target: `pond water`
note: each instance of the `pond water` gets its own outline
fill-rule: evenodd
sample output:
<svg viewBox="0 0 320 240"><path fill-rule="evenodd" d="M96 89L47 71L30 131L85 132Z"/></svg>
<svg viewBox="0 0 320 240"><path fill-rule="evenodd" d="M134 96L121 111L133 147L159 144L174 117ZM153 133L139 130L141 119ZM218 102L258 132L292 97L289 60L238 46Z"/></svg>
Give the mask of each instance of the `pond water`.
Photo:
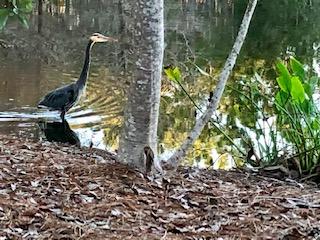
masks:
<svg viewBox="0 0 320 240"><path fill-rule="evenodd" d="M94 46L89 79L85 96L78 105L71 110L66 117L68 124L56 123L59 119L59 113L41 111L36 108L38 101L49 91L76 80L81 70L87 38L93 31L116 37L121 36L122 25L121 8L118 1L102 0L64 0L45 2L40 11L38 4L30 18L30 29L25 29L13 20L9 22L4 31L0 33L0 134L8 134L39 139L66 141L84 146L92 146L113 151L117 150L128 83L127 79L130 64L123 53L122 44L107 43ZM184 1L169 0L165 2L165 64L172 64L180 67L184 75L183 84L195 101L200 105L205 105L214 84L198 72L194 64L211 73L214 79L216 79L236 36L246 5L246 1L228 0ZM235 84L240 79L248 79L257 71L266 81L275 81L274 62L288 52L293 52L305 63L317 68L318 54L316 47L319 43L320 3L316 1L281 1L261 1L258 5L244 46L242 50L231 82ZM177 87L164 78L162 90L161 115L159 129L160 152L167 155L174 148L178 146L192 127L195 120L195 107L185 94ZM230 143L217 131L208 127L197 142L188 158L204 162L212 161L220 155L230 151ZM230 137L237 140L239 131L235 130L234 118L254 124L255 120L244 114L238 116L230 115L236 95L229 96L227 91L219 109L221 124L228 129Z"/></svg>

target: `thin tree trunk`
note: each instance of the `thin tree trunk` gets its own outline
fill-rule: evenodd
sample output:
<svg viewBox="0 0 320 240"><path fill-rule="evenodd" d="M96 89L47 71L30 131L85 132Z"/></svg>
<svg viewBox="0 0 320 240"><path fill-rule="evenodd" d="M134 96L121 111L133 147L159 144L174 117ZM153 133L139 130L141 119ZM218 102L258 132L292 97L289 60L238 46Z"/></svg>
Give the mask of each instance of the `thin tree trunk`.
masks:
<svg viewBox="0 0 320 240"><path fill-rule="evenodd" d="M39 34L43 33L42 32L43 18L42 14L43 12L43 0L39 0L38 3L38 29L37 29Z"/></svg>
<svg viewBox="0 0 320 240"><path fill-rule="evenodd" d="M125 110L123 132L120 139L119 160L142 169L146 168L143 155L144 147L150 145L156 156L157 148L157 133L159 110L162 64L164 45L163 5L163 0L141 0L137 1L122 1L122 7L124 8L125 22L134 47L134 68L128 95L128 101Z"/></svg>
<svg viewBox="0 0 320 240"><path fill-rule="evenodd" d="M227 81L231 73L236 61L238 55L240 51L247 34L248 30L257 2L257 0L249 0L249 2L241 24L238 34L232 49L226 61L223 69L221 73L211 101L205 113L199 118L194 127L181 147L168 159L167 164L175 168L177 167L179 163L185 156L188 150L199 136L204 127L208 122L216 110L219 103L225 87Z"/></svg>

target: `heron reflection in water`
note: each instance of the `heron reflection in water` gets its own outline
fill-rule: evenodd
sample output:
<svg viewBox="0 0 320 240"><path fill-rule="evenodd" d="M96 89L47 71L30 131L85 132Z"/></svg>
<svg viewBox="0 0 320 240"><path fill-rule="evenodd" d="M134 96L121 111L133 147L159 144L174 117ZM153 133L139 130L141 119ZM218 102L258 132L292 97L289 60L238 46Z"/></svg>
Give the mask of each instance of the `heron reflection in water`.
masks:
<svg viewBox="0 0 320 240"><path fill-rule="evenodd" d="M80 146L80 141L77 135L70 127L67 121L63 120L65 121L59 122L39 122L39 126L41 130L44 134L47 140L51 142L70 143L68 144Z"/></svg>
<svg viewBox="0 0 320 240"><path fill-rule="evenodd" d="M85 59L82 71L80 75L78 80L74 83L61 87L47 94L38 104L38 108L46 108L50 110L57 110L61 113L60 115L62 122L64 121L66 112L75 105L78 101L85 87L88 76L89 69L91 60L90 55L92 47L95 43L113 41L117 41L116 39L109 37L103 35L99 33L95 33L90 36L88 45L87 45L85 53Z"/></svg>

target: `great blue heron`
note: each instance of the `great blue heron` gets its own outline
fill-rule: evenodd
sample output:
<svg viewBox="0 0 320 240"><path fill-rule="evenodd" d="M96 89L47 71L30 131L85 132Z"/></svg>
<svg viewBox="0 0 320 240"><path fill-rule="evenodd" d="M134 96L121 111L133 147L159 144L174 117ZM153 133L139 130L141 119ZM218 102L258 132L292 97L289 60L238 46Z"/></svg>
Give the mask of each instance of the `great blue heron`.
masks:
<svg viewBox="0 0 320 240"><path fill-rule="evenodd" d="M60 116L63 122L66 113L69 109L75 105L79 99L85 87L86 81L87 81L90 64L90 54L92 47L95 43L100 42L117 41L116 39L109 37L103 35L99 33L95 33L90 36L88 46L87 44L85 55L85 59L82 71L79 78L76 82L59 88L47 94L38 104L38 108L47 108L50 110L57 110L61 112Z"/></svg>

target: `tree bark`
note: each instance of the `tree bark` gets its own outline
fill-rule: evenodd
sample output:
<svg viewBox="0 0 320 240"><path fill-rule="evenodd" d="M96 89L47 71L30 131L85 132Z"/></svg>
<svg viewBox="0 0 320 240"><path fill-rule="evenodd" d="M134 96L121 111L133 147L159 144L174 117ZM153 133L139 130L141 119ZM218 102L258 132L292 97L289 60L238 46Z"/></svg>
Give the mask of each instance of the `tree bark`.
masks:
<svg viewBox="0 0 320 240"><path fill-rule="evenodd" d="M181 160L184 158L188 150L199 136L205 125L206 125L217 108L224 90L226 83L231 73L236 61L238 55L240 51L247 34L249 27L257 2L257 0L249 0L249 2L241 24L238 34L232 49L226 61L223 69L220 75L216 88L215 88L211 102L210 102L206 111L198 120L195 124L194 128L189 134L187 138L180 148L174 152L174 154L168 159L167 164L172 167L176 168Z"/></svg>
<svg viewBox="0 0 320 240"><path fill-rule="evenodd" d="M120 143L118 155L119 160L144 170L146 164L143 155L145 146L150 146L154 153L157 154L157 132L159 111L160 97L161 78L164 43L163 3L163 0L147 0L129 1L123 0L122 4L126 28L131 40L132 50L135 55L133 58L134 68L128 95L128 100L125 108L123 132L120 138Z"/></svg>

